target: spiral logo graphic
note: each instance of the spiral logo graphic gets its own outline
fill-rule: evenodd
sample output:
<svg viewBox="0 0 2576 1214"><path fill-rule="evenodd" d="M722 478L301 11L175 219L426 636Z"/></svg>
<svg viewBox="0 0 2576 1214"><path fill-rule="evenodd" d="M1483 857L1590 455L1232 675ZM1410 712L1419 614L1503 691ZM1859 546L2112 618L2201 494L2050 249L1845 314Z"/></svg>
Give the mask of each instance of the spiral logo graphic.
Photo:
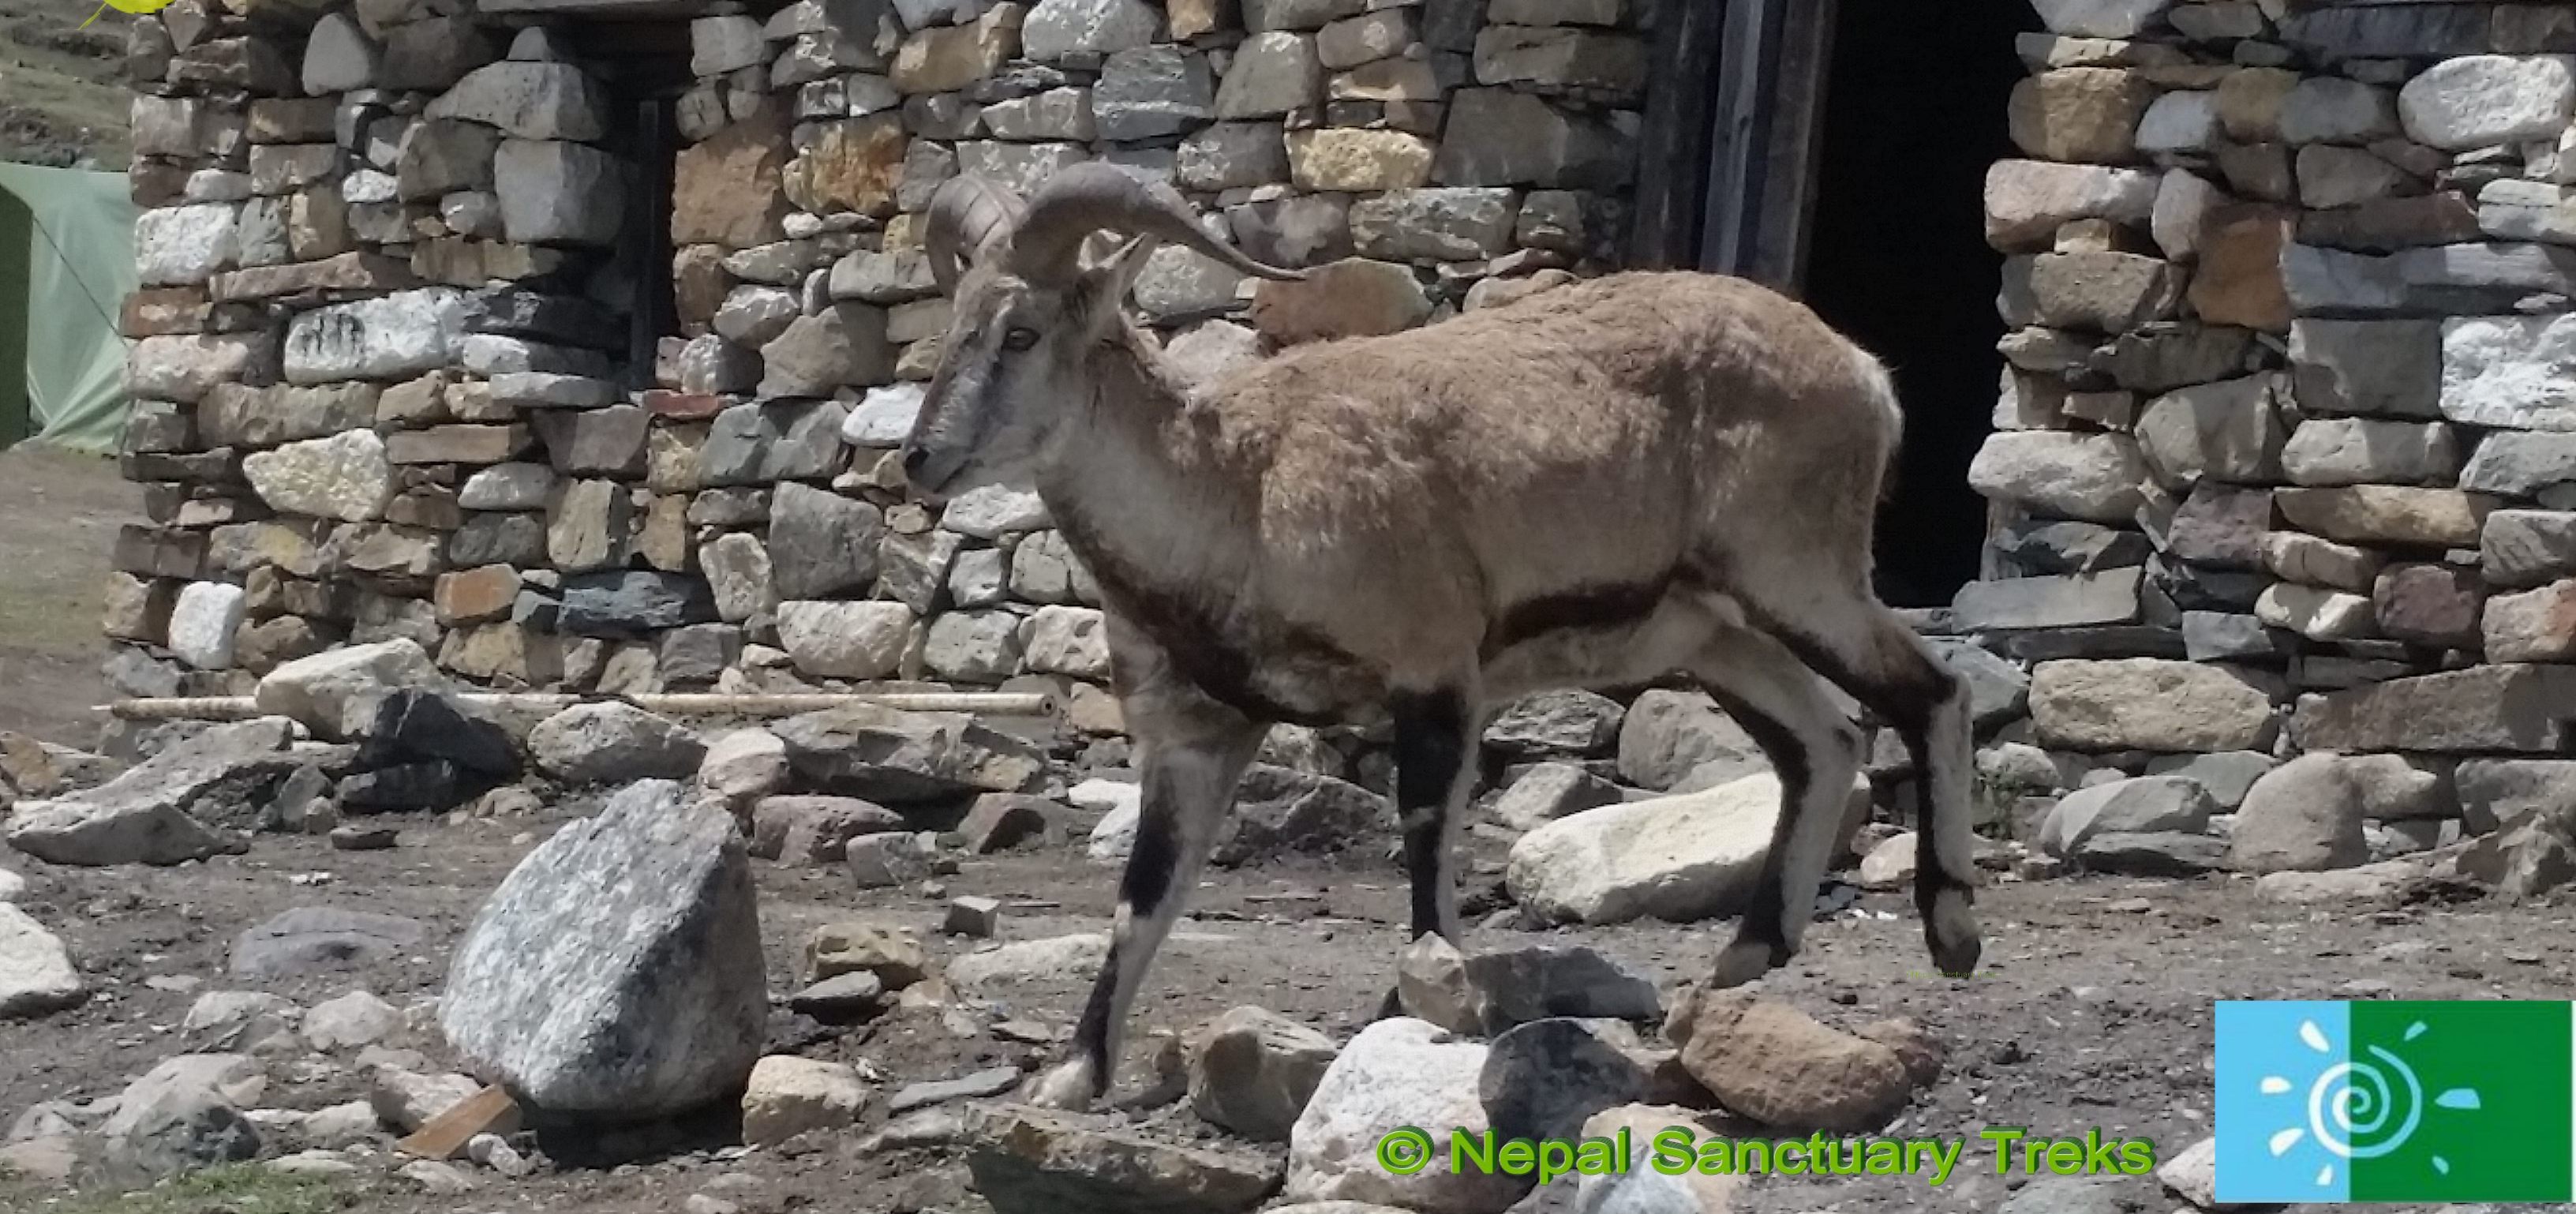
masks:
<svg viewBox="0 0 2576 1214"><path fill-rule="evenodd" d="M1434 1143L1428 1133L1418 1127L1404 1126L1391 1131L1378 1142L1375 1153L1378 1163L1393 1175L1410 1175L1420 1172L1430 1161Z"/></svg>
<svg viewBox="0 0 2576 1214"><path fill-rule="evenodd" d="M2373 1159L2397 1150L2411 1138L2421 1121L2423 1091L2419 1079L2403 1059L2376 1045L2366 1047L2375 1060L2340 1063L2326 1070L2311 1084L2307 1102L2308 1130L2326 1150L2348 1159ZM2400 1118L2390 1130L2392 1117Z"/></svg>

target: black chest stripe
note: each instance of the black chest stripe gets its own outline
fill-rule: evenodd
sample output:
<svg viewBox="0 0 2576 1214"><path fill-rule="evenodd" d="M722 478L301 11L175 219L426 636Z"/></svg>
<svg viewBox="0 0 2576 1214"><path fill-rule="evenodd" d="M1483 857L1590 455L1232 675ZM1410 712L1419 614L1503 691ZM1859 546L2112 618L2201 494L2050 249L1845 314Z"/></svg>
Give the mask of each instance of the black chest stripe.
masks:
<svg viewBox="0 0 2576 1214"><path fill-rule="evenodd" d="M1358 660L1315 631L1276 621L1255 622L1251 638L1227 627L1216 611L1190 595L1159 588L1100 544L1084 525L1059 517L1058 526L1110 601L1129 622L1155 640L1180 674L1208 696L1257 720L1319 726L1343 723L1343 715L1328 708L1287 705L1261 690L1257 676L1260 666L1326 681L1351 677L1363 668Z"/></svg>
<svg viewBox="0 0 2576 1214"><path fill-rule="evenodd" d="M1645 620L1664 599L1676 580L1671 572L1652 582L1594 585L1514 603L1488 630L1480 647L1482 656L1488 661L1520 644L1554 632L1626 626Z"/></svg>

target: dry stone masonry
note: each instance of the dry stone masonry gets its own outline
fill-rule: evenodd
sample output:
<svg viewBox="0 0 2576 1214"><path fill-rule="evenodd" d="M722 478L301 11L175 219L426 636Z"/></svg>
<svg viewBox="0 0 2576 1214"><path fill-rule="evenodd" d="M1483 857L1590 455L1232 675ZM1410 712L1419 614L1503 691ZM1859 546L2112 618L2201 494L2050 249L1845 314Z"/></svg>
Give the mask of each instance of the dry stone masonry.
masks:
<svg viewBox="0 0 2576 1214"><path fill-rule="evenodd" d="M2576 194L2576 8L2563 4L2048 1L2018 48L2031 73L2012 96L2008 127L2021 156L1992 166L1986 185L1987 237L2007 258L1999 304L2008 327L2001 398L1970 479L1999 509L1989 546L1995 576L1960 593L1955 624L2032 667L2028 720L1980 757L1990 785L2007 789L2034 757L2059 768L2055 786L2177 770L2223 795L2214 807L2147 792L2082 809L2086 835L2044 844L2118 852L2142 868L2210 868L2209 811L2233 812L2234 865L2255 871L2336 868L2490 829L2535 803L2502 790L2564 785L2564 723L2576 706L2576 418L2569 385L2576 368ZM2387 752L2284 767L2247 788L2238 775L2300 752ZM2355 799L2309 789L2380 788L2403 775L2422 783L2421 796Z"/></svg>
<svg viewBox="0 0 2576 1214"><path fill-rule="evenodd" d="M243 16L183 0L131 27L141 288L124 307L135 408L124 471L147 486L149 521L120 535L107 615L116 685L128 695L241 694L280 664L341 647L408 640L457 684L583 691L801 691L894 680L1056 688L1086 731L1116 731L1097 591L1032 493L990 489L937 508L909 499L891 455L917 413L948 317L921 250L920 212L943 179L974 171L1031 191L1062 166L1097 158L1180 187L1218 231L1258 258L1319 271L1311 283L1253 285L1196 253L1165 248L1140 275L1135 300L1177 360L1203 378L1295 341L1396 331L1600 271L1621 228L1646 82L1648 5L1329 0L792 3L763 17L722 1L667 20L668 79L595 44L584 17L543 5L378 4ZM675 315L668 332L638 332L638 281L668 281ZM659 166L638 103L659 86L675 140Z"/></svg>

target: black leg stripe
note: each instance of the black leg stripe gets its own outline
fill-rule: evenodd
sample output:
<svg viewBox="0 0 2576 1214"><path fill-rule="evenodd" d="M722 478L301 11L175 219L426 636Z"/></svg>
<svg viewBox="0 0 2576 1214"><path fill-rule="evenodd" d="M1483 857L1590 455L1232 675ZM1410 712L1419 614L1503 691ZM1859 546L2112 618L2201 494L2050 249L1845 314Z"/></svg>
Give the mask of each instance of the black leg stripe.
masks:
<svg viewBox="0 0 2576 1214"><path fill-rule="evenodd" d="M1789 960L1783 871L1788 844L1813 777L1807 749L1793 731L1777 720L1752 708L1747 702L1713 687L1708 692L1763 751L1782 787L1782 801L1771 844L1742 925L1743 935L1769 944L1774 965Z"/></svg>
<svg viewBox="0 0 2576 1214"><path fill-rule="evenodd" d="M1443 878L1448 801L1467 759L1469 715L1463 696L1452 690L1422 694L1397 694L1389 700L1394 727L1395 801L1404 836L1405 858L1410 885L1414 937L1442 930L1440 897Z"/></svg>
<svg viewBox="0 0 2576 1214"><path fill-rule="evenodd" d="M1153 916L1169 895L1180 853L1177 824L1169 807L1148 805L1144 811L1122 879L1120 896L1134 916Z"/></svg>

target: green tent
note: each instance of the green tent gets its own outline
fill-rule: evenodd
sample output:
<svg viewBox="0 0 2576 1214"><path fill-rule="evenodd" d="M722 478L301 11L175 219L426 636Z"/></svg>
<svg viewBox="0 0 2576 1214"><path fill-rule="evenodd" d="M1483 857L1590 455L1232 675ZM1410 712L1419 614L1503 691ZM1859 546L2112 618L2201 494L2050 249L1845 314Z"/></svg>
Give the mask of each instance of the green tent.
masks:
<svg viewBox="0 0 2576 1214"><path fill-rule="evenodd" d="M135 212L125 174L0 163L0 448L29 437L56 446L103 455L116 451L127 408L121 380L127 344L118 331L119 306L137 284L133 239ZM4 369L14 364L24 368L23 376L9 376Z"/></svg>

